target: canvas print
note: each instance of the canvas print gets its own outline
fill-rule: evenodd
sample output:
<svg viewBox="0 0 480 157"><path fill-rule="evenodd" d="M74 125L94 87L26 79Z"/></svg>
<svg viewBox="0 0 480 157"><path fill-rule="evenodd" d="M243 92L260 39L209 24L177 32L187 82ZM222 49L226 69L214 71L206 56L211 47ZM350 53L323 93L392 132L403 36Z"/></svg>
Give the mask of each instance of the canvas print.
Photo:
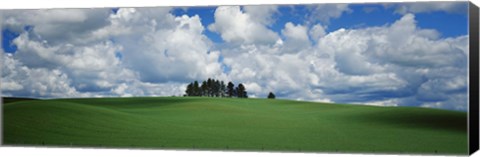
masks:
<svg viewBox="0 0 480 157"><path fill-rule="evenodd" d="M136 149L179 149L237 151L373 153L392 154L445 154L464 155L468 153L467 115L468 111L468 2L414 2L410 3L356 3L284 5L208 6L118 8L1 10L1 53L2 139L5 146L121 148Z"/></svg>

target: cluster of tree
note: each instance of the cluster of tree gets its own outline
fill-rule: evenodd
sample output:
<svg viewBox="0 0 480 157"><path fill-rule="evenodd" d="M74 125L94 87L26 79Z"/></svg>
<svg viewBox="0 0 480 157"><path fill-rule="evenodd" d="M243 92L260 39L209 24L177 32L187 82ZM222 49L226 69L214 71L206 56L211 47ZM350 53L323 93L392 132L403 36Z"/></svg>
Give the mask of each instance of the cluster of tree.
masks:
<svg viewBox="0 0 480 157"><path fill-rule="evenodd" d="M228 84L226 84L222 81L217 80L208 78L208 79L203 81L200 85L198 81L191 82L193 83L188 84L185 93L187 93L183 96L196 96L217 97L229 97L248 98L248 95L246 89L244 85L240 83L236 88L232 82L228 82Z"/></svg>

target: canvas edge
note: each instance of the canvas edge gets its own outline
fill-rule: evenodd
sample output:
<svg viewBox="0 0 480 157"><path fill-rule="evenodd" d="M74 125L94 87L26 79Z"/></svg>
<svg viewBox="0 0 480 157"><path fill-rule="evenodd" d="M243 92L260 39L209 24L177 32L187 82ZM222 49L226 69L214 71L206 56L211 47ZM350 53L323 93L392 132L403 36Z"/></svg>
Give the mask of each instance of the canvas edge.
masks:
<svg viewBox="0 0 480 157"><path fill-rule="evenodd" d="M3 114L3 101L2 86L1 82L2 78L1 76L0 79L0 146L2 146L4 145L3 138L3 133L4 129L3 120L4 119ZM0 13L0 31L2 31L3 30L2 25L3 17ZM0 45L0 53L4 54L2 45L4 44ZM3 67L1 66L4 65L0 63L0 75L2 72ZM3 35L0 35L0 41L3 41ZM3 62L2 58L1 60L0 58L0 62Z"/></svg>
<svg viewBox="0 0 480 157"><path fill-rule="evenodd" d="M469 64L469 73L468 71L469 79L469 92L468 123L468 141L469 153L470 155L474 153L479 150L479 111L480 113L479 107L480 103L479 102L479 87L479 46L479 8L473 3L469 1L468 13L469 11L469 45ZM0 90L0 141L0 146L5 146L3 140L3 133L4 129L3 124L3 97L2 90ZM0 72L1 74L2 68L0 63ZM0 16L0 21L3 21L2 16ZM0 49L0 53L3 53L3 49ZM2 36L0 34L0 41L2 40ZM360 4L362 2L356 2L356 4ZM0 26L0 30L2 30L1 24ZM423 2L430 2L428 1L420 1ZM0 89L1 89L2 84L0 84ZM329 153L327 152L319 152L322 153ZM381 155L380 153L375 155ZM392 3L397 3L395 2L389 2ZM269 5L267 4L261 4L264 5Z"/></svg>
<svg viewBox="0 0 480 157"><path fill-rule="evenodd" d="M473 3L469 1L469 101L468 124L468 131L469 151L470 156L479 149L479 8Z"/></svg>

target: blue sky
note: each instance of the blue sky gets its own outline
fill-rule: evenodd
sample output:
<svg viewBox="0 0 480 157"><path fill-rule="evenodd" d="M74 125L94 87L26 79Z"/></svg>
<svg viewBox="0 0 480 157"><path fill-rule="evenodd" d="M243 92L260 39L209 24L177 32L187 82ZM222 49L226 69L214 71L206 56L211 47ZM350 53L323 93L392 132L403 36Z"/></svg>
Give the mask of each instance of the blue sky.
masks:
<svg viewBox="0 0 480 157"><path fill-rule="evenodd" d="M7 53L11 53L15 52L17 48L16 47L12 42L12 40L16 38L19 34L15 32L11 31L7 29L3 30L2 31L2 46L3 50Z"/></svg>
<svg viewBox="0 0 480 157"><path fill-rule="evenodd" d="M385 7L381 4L350 4L351 13L346 13L340 18L332 19L326 31L328 32L337 30L341 28L360 28L365 27L380 26L393 23L396 20L402 16L399 14L395 13L395 8L389 8ZM466 11L463 13L455 13L453 14L442 11L433 11L435 12L419 13L416 14L416 18L418 22L418 27L425 28L434 29L440 32L443 37L454 37L467 34L468 22L468 14ZM304 24L306 20L304 15L309 13L306 5L285 5L278 8L279 12L274 15L276 18L275 23L270 26L271 29L277 32L281 31L283 27L287 22L291 22L295 24ZM215 22L213 17L216 7L192 7L190 8L174 8L171 12L175 15L180 16L185 14L189 16L199 15L201 19L201 22L205 27ZM2 48L7 52L13 52L16 50L15 45L11 44L12 40L20 34L5 28L2 32ZM224 42L218 34L207 29L204 33L211 41L218 43ZM113 8L112 11L115 14L118 8ZM290 14L291 12L295 12L295 14Z"/></svg>
<svg viewBox="0 0 480 157"><path fill-rule="evenodd" d="M395 13L395 8L393 7L388 8L383 6L383 4L353 4L349 6L352 11L343 15L339 18L333 19L330 22L326 31L329 32L337 30L341 28L360 28L376 26L380 26L393 23L403 15ZM447 13L443 11L435 11L431 12L415 13L418 24L418 27L424 28L435 29L441 33L442 37L454 37L467 34L468 20L468 12L458 13ZM279 12L275 14L275 23L268 27L279 33L283 28L283 27L287 22L291 22L295 24L304 24L307 20L304 15L309 13L306 5L283 5L278 8ZM179 16L186 14L190 16L199 15L204 26L207 26L214 23L214 14L216 7L195 7L193 8L177 8L172 10L172 14ZM218 34L207 30L204 32L212 41L220 43L223 42Z"/></svg>
<svg viewBox="0 0 480 157"><path fill-rule="evenodd" d="M33 10L2 10L2 56L2 91L3 95L47 98L66 97L141 96L160 96L183 95L187 82L212 78L244 84L251 97L265 97L272 90L279 98L298 100L360 104L384 106L416 106L466 111L467 105L467 70L466 61L468 53L467 14L467 2L424 2L420 3L285 5L189 7L175 8L162 7L152 8L115 8Z"/></svg>

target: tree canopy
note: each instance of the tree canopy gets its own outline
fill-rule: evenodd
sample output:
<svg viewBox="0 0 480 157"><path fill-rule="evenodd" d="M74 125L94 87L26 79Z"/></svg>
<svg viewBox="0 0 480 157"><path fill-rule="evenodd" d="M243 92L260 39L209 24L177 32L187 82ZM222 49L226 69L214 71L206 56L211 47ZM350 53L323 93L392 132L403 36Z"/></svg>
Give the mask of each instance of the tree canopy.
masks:
<svg viewBox="0 0 480 157"><path fill-rule="evenodd" d="M271 92L268 94L268 98L271 99L275 99L275 95Z"/></svg>
<svg viewBox="0 0 480 157"><path fill-rule="evenodd" d="M215 79L208 78L207 80L201 81L203 82L199 85L198 81L195 81L187 85L184 96L194 96L215 97L229 97L248 98L248 94L246 89L244 85L241 83L236 88L234 83L230 82L229 81L227 85L225 85L224 81L215 80Z"/></svg>

